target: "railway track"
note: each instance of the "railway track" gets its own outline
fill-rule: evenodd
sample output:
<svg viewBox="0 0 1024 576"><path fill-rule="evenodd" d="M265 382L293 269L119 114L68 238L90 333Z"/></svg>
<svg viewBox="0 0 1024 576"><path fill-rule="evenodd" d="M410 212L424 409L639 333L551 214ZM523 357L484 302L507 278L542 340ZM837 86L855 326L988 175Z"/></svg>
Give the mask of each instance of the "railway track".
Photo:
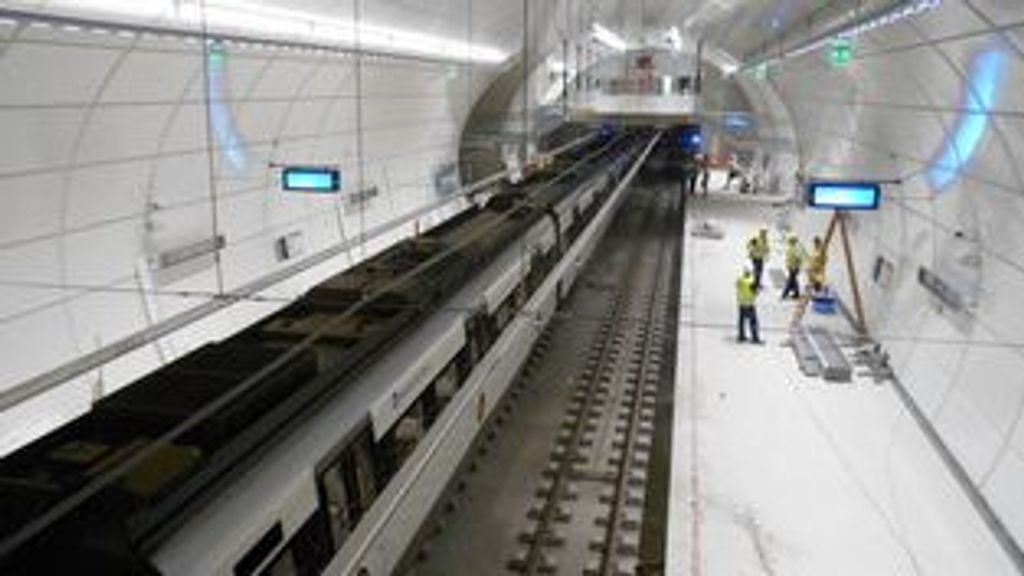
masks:
<svg viewBox="0 0 1024 576"><path fill-rule="evenodd" d="M525 574L569 573L602 576L637 573L647 474L654 432L654 415L664 340L663 328L670 294L672 242L666 198L662 195L659 202L649 202L642 230L649 230L650 220L656 220L655 233L634 244L624 282L618 285L609 309L590 347L587 363L569 407L538 494L541 504L527 514L534 521L533 530L520 534L526 553L509 561L511 570ZM565 534L581 535L592 531L564 527L564 524L593 522L596 529L584 544L590 554L579 555L580 542L570 545ZM586 558L581 570L576 565L581 557Z"/></svg>
<svg viewBox="0 0 1024 576"><path fill-rule="evenodd" d="M542 337L517 388L510 392L498 422L491 423L458 485L426 531L430 534L405 573L410 575L459 574L578 574L607 576L648 574L643 565L658 564L660 558L642 558L641 544L649 486L658 395L672 371L666 369L667 332L671 325L679 215L674 191L642 188L632 191L616 223L561 315Z"/></svg>

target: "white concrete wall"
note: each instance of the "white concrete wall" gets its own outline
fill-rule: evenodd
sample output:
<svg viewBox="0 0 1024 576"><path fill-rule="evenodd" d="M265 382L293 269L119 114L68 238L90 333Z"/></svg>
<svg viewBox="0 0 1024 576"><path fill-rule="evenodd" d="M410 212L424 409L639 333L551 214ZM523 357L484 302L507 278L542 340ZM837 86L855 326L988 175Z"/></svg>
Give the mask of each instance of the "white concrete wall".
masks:
<svg viewBox="0 0 1024 576"><path fill-rule="evenodd" d="M363 233L437 202L436 170L456 161L462 125L477 94L496 70L494 66L293 50L255 45L224 45L220 57L198 40L65 26L42 26L0 19L0 190L0 391L295 263L277 261L274 242L284 234L301 233L306 258L344 242L357 242L356 248L265 293L268 301L240 303L0 415L0 455L87 410L94 398L114 390L210 340L226 336L278 308L315 283L419 229L429 228L462 208L460 200L370 240ZM475 27L468 0L459 0L414 10L384 2L362 2L360 17L378 22L399 18L411 30L467 38ZM343 189L339 196L282 193L274 164L336 164L342 169ZM147 262L158 253L217 236L227 239L218 258L163 279ZM349 194L375 185L380 194L363 207L350 205ZM330 6L341 16L353 13L352 1ZM0 2L0 8L34 6L40 3Z"/></svg>
<svg viewBox="0 0 1024 576"><path fill-rule="evenodd" d="M771 70L768 80L791 112L807 172L818 177L904 179L904 184L887 187L882 211L855 216L855 247L871 331L891 351L898 374L1017 541L1024 541L1024 338L1024 180L1020 171L1024 155L1024 28L995 31L994 26L1022 20L1021 2L1001 0L947 0L936 10L896 26L878 29L856 40L857 57L847 69L835 70L828 64L825 51L807 55ZM931 268L977 305L957 315L937 304L917 281L918 268ZM941 159L951 140L960 143L954 156L963 166L946 186L939 185ZM869 278L876 258L881 255L895 264L892 284L881 287ZM832 277L843 293L849 294L839 265L841 252L832 251ZM827 216L807 214L805 232L823 233ZM971 125L983 127L977 149L969 145ZM989 109L977 105L991 88L995 101ZM997 70L992 81L986 79L985 60Z"/></svg>

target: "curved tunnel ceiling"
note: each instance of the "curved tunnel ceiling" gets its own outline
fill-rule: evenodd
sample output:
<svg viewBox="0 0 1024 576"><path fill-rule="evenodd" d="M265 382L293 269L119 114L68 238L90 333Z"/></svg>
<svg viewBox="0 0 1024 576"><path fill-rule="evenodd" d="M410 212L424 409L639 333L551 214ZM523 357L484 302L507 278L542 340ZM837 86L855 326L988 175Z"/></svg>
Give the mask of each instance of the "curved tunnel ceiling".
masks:
<svg viewBox="0 0 1024 576"><path fill-rule="evenodd" d="M6 171L3 276L44 286L4 286L16 315L0 333L8 355L6 378L14 384L147 326L160 294L139 287L150 300L135 302L134 283L153 239L178 247L167 231L204 237L224 225L231 231L224 267L229 290L262 279L264 270L288 271L268 247L300 223L309 234L311 251L333 249L349 230L365 230L364 213L270 194L266 159L288 158L343 165L348 172L395 194L387 198L421 208L434 200L438 181L457 161L459 132L489 83L514 67L524 36L524 3L516 0L0 0L1 71L4 79L2 124L9 134L25 134L0 149L0 163ZM1016 540L1024 543L1024 347L1022 294L1024 288L1024 70L1024 13L1021 0L941 0L941 7L855 37L855 53L844 68L829 62L826 51L808 52L734 78L745 98L723 94L724 109L749 103L763 128L757 146L773 140L791 147L774 153L783 189L792 191L797 170L815 177L892 178L882 211L854 220L860 270L889 265L890 286L865 282L869 321L913 395ZM772 50L800 45L841 24L896 3L892 0L529 0L529 63L541 65L572 30L579 38L597 22L634 43L672 27L737 60L756 61ZM500 52L504 69L371 59L288 57L255 51L231 55L227 80L194 42L203 29L181 16L201 6L300 13L300 20L340 19ZM193 47L77 32L36 29L4 18L5 11L23 11L162 27L187 24ZM80 385L59 398L6 417L7 448L87 410L95 390ZM952 320L917 280L925 269L959 287L968 313ZM209 150L235 151L235 129L252 145L246 179L217 177ZM163 361L159 341L152 352L103 376L122 383ZM214 294L225 281L210 274L187 279L188 294ZM378 223L397 215L381 197L371 213ZM243 321L233 317L204 325L207 333L232 329ZM210 106L217 143L207 141L205 106ZM210 225L207 218L220 202L229 202L219 215L233 218ZM168 297L163 314L194 309ZM95 286L114 288L110 295L89 294ZM230 195L210 201L215 184ZM207 87L195 80L211 71ZM801 232L821 229L813 220ZM370 94L368 106L353 102Z"/></svg>

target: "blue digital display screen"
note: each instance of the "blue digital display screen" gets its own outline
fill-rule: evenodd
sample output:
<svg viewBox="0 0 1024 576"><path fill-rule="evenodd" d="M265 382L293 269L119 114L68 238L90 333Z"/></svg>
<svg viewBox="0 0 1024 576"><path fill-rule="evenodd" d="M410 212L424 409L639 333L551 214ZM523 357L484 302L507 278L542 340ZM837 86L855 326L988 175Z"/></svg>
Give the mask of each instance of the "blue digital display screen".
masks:
<svg viewBox="0 0 1024 576"><path fill-rule="evenodd" d="M818 182L809 184L808 189L808 201L811 208L841 210L875 210L879 208L881 197L881 188L877 183L859 182Z"/></svg>
<svg viewBox="0 0 1024 576"><path fill-rule="evenodd" d="M307 167L293 167L282 170L282 186L285 191L294 191L324 193L334 193L339 191L341 187L341 178L339 170L331 168Z"/></svg>
<svg viewBox="0 0 1024 576"><path fill-rule="evenodd" d="M697 152L701 151L703 140L702 134L700 126L693 125L689 126L684 126L680 131L678 140L679 146L683 151L690 152Z"/></svg>

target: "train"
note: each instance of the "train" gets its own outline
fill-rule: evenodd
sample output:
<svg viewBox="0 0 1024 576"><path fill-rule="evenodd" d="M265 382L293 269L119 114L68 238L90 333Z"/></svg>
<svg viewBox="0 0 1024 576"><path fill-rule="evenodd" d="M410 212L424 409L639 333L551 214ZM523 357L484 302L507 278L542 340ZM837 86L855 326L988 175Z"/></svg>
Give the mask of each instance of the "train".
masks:
<svg viewBox="0 0 1024 576"><path fill-rule="evenodd" d="M430 231L401 242L318 285L271 316L225 340L206 345L96 403L89 413L4 458L0 463L0 569L6 575L62 573L72 565L78 574L250 575L391 574L564 295L609 221L622 192L658 139L652 132L635 131L603 135L555 159L545 170L516 186L506 185Z"/></svg>

